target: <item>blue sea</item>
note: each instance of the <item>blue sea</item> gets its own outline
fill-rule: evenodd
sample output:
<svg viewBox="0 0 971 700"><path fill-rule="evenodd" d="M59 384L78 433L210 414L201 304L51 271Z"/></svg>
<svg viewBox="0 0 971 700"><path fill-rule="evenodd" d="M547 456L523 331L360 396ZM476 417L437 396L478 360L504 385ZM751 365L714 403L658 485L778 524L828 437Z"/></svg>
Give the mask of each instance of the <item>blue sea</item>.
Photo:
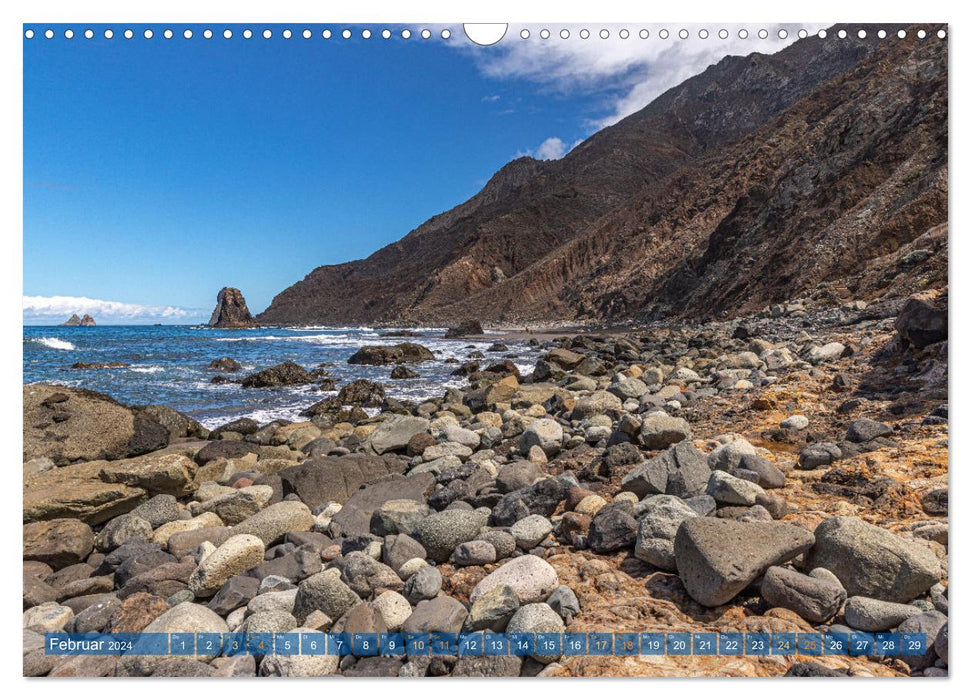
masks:
<svg viewBox="0 0 971 700"><path fill-rule="evenodd" d="M237 384L210 384L217 372L206 367L212 360L229 355L245 368L231 376L235 379L290 359L310 370L323 364L340 385L361 377L385 383L388 396L416 401L442 395L447 387L465 387L466 379L450 375L457 365L444 362L450 357L464 362L475 349L487 355L480 365L509 358L525 373L531 372L539 353L524 342L502 340L509 350L500 352L487 351L495 340L445 340L444 329L411 329L422 334L420 338L380 337L386 329L317 327L267 328L229 331L200 326L106 326L90 327L24 326L23 331L23 382L28 383L51 383L100 391L127 405L162 404L181 410L211 429L233 418L248 416L262 423L277 419L298 420L299 412L322 398L337 393L323 391L313 385L267 389L242 388ZM347 359L363 345L394 344L407 341L422 343L436 354L436 360L409 366L421 375L418 379L390 380L391 366L348 365ZM69 369L76 362L98 363L121 362L130 366L122 368L79 370Z"/></svg>

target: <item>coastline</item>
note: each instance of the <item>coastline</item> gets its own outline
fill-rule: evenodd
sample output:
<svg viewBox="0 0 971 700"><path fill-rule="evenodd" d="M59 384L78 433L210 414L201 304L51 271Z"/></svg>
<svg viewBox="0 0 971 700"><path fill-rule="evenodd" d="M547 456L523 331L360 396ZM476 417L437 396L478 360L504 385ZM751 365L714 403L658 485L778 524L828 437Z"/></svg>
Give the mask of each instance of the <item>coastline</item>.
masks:
<svg viewBox="0 0 971 700"><path fill-rule="evenodd" d="M264 594L286 602L271 615L284 630L381 630L367 613L395 600L394 629L462 628L487 612L476 603L497 579L510 582L510 611L541 610L558 631L630 632L633 609L643 631L826 631L854 624L848 597L911 603L938 631L947 603L947 342L907 348L908 325L883 312L831 308L694 326L574 334L555 328L559 342L544 341L531 375L501 363L469 370L461 383L420 404L388 399L375 381L342 382L339 398L322 399L296 422L236 420L211 431L164 405L136 410L73 389L25 386L24 560L27 621L55 616L66 629L87 629L92 604L110 611L99 629L158 630L192 617L207 631L247 631L265 623ZM170 667L172 660L46 657L29 631L24 660L26 675L43 675L68 662L80 674L142 675ZM803 586L812 560L829 569L825 616L765 586L772 575ZM925 660L826 656L832 672L877 676L921 674ZM661 666L633 656L623 668L630 675L709 675L723 668L713 656L667 657ZM566 656L541 664L544 676L617 675L616 658ZM875 545L909 562L893 589L853 572L887 564L869 559ZM224 657L191 666L192 675L257 674L254 657ZM798 657L771 663L741 656L738 672L753 676L808 672ZM302 656L312 675L370 667L368 661ZM825 533L832 527L854 528L848 547L833 555ZM477 675L483 657L450 662L449 675ZM687 526L699 539L689 557L675 538ZM383 662L395 676L411 673L415 658ZM725 555L746 579L719 579ZM747 544L726 552L721 543L737 531ZM133 576L126 571L148 551L153 562ZM513 611L492 629L521 629ZM509 672L519 676L526 661L508 656ZM80 570L82 578L63 583L60 570ZM795 548L777 549L778 538L794 538Z"/></svg>

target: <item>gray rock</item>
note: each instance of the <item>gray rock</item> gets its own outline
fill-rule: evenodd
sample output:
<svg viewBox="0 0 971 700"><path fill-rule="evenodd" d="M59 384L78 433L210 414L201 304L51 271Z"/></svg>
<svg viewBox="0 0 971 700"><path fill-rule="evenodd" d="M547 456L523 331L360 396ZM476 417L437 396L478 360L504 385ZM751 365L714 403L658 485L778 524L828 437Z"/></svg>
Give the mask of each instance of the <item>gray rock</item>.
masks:
<svg viewBox="0 0 971 700"><path fill-rule="evenodd" d="M785 487L785 474L767 459L759 455L743 455L739 463L739 469L743 469L757 474L758 478L757 483L764 489L773 489Z"/></svg>
<svg viewBox="0 0 971 700"><path fill-rule="evenodd" d="M654 412L643 419L640 434L641 443L648 449L656 450L665 449L672 445L691 438L692 433L688 423L684 418L670 416L662 412Z"/></svg>
<svg viewBox="0 0 971 700"><path fill-rule="evenodd" d="M95 548L102 552L114 550L131 540L137 538L148 540L152 538L153 528L148 521L131 513L118 516L107 523L95 539Z"/></svg>
<svg viewBox="0 0 971 700"><path fill-rule="evenodd" d="M534 555L528 554L511 560L482 579L474 588L469 597L470 603L474 604L481 595L495 588L507 585L512 589L521 603L544 601L559 583L557 573L548 562Z"/></svg>
<svg viewBox="0 0 971 700"><path fill-rule="evenodd" d="M805 416L798 413L787 418L780 423L780 428L791 430L805 430L809 425L809 419Z"/></svg>
<svg viewBox="0 0 971 700"><path fill-rule="evenodd" d="M69 607L50 601L29 609L23 612L23 628L44 632L53 632L63 630L74 616L74 611Z"/></svg>
<svg viewBox="0 0 971 700"><path fill-rule="evenodd" d="M922 613L909 618L901 623L896 630L899 634L912 633L923 633L926 637L926 651L920 656L907 656L902 654L896 658L902 659L914 671L919 671L933 666L938 657L935 648L935 641L938 634L948 621L948 617L935 610Z"/></svg>
<svg viewBox="0 0 971 700"><path fill-rule="evenodd" d="M809 349L808 356L808 360L814 364L819 364L833 361L840 358L846 349L844 345L838 342L831 342L822 346L815 345Z"/></svg>
<svg viewBox="0 0 971 700"><path fill-rule="evenodd" d="M587 539L590 549L599 554L604 554L628 547L636 543L638 523L631 513L632 508L629 504L621 502L608 504L599 510L591 522L588 533Z"/></svg>
<svg viewBox="0 0 971 700"><path fill-rule="evenodd" d="M739 466L744 456L757 454L756 448L743 438L736 438L721 445L711 452L707 459L710 470L720 470L728 473Z"/></svg>
<svg viewBox="0 0 971 700"><path fill-rule="evenodd" d="M413 535L421 523L432 511L427 504L415 500L393 499L386 502L374 511L371 517L370 526L371 533L380 536L399 534Z"/></svg>
<svg viewBox="0 0 971 700"><path fill-rule="evenodd" d="M270 502L274 493L273 488L267 485L254 485L235 489L230 493L224 493L197 505L193 510L194 514L209 512L215 513L227 525L235 525L256 514Z"/></svg>
<svg viewBox="0 0 971 700"><path fill-rule="evenodd" d="M297 623L295 618L292 614L282 610L269 610L255 613L247 617L240 631L250 633L281 633L286 632L297 627Z"/></svg>
<svg viewBox="0 0 971 700"><path fill-rule="evenodd" d="M638 399L643 395L648 393L648 387L640 378L632 377L620 376L608 386L607 390L617 396L622 400L633 399Z"/></svg>
<svg viewBox="0 0 971 700"><path fill-rule="evenodd" d="M863 418L853 421L848 428L846 437L849 442L860 443L865 443L880 437L884 437L893 434L893 429L889 426L883 423L870 419Z"/></svg>
<svg viewBox="0 0 971 700"><path fill-rule="evenodd" d="M406 581L402 592L407 601L413 605L423 600L429 600L435 598L441 590L443 582L441 574L436 567L425 567L420 569Z"/></svg>
<svg viewBox="0 0 971 700"><path fill-rule="evenodd" d="M180 511L176 497L170 494L158 494L131 511L131 515L137 516L149 522L152 528L156 528L166 523L178 519Z"/></svg>
<svg viewBox="0 0 971 700"><path fill-rule="evenodd" d="M501 467L496 480L498 490L503 493L509 493L530 486L535 482L545 476L541 465L527 461L516 461Z"/></svg>
<svg viewBox="0 0 971 700"><path fill-rule="evenodd" d="M484 541L492 544L495 549L497 561L507 558L513 555L517 546L515 538L509 533L501 530L491 530L478 535L478 540Z"/></svg>
<svg viewBox="0 0 971 700"><path fill-rule="evenodd" d="M680 524L687 518L698 517L698 513L677 496L657 495L646 499L637 505L640 515L634 553L635 557L656 567L668 571L678 571L674 554L674 541Z"/></svg>
<svg viewBox="0 0 971 700"><path fill-rule="evenodd" d="M472 603L470 613L464 624L465 631L472 631L489 630L499 632L504 631L513 614L519 609L520 605L519 599L513 589L507 585L501 585L483 593Z"/></svg>
<svg viewBox="0 0 971 700"><path fill-rule="evenodd" d="M410 536L403 534L401 535L391 535L385 538L383 548L383 559L394 571L399 572L402 566L408 561L416 558L424 560L426 556L426 552L423 546Z"/></svg>
<svg viewBox="0 0 971 700"><path fill-rule="evenodd" d="M803 449L800 455L798 463L798 468L804 470L811 470L831 464L835 461L842 458L842 450L835 443L825 442L821 443L815 443Z"/></svg>
<svg viewBox="0 0 971 700"><path fill-rule="evenodd" d="M232 577L242 573L263 561L265 548L262 541L254 535L242 534L231 537L202 561L188 579L188 587L197 596L207 597L214 594Z"/></svg>
<svg viewBox="0 0 971 700"><path fill-rule="evenodd" d="M458 545L449 560L456 566L480 566L494 562L497 559L495 547L489 542L480 539Z"/></svg>
<svg viewBox="0 0 971 700"><path fill-rule="evenodd" d="M725 604L761 575L771 566L783 563L807 551L813 544L813 534L796 526L773 522L744 522L723 520L716 518L701 517L685 519L679 527L675 540L675 557L679 575L689 595L702 605L712 607Z"/></svg>
<svg viewBox="0 0 971 700"><path fill-rule="evenodd" d="M458 544L476 539L484 521L479 514L469 511L452 509L429 515L420 525L416 533L416 537L425 548L429 558L437 562L446 562Z"/></svg>
<svg viewBox="0 0 971 700"><path fill-rule="evenodd" d="M434 599L420 601L416 606L412 614L402 625L402 631L406 633L439 632L460 632L467 616L467 609L457 600L445 595L440 595Z"/></svg>
<svg viewBox="0 0 971 700"><path fill-rule="evenodd" d="M300 502L287 500L271 505L245 520L232 528L232 535L247 534L254 535L263 541L265 546L269 546L281 540L288 532L295 531L310 530L314 523L314 517L307 506Z"/></svg>
<svg viewBox="0 0 971 700"><path fill-rule="evenodd" d="M389 452L404 450L415 435L427 431L430 423L427 419L412 416L396 415L382 423L368 438L368 444L375 453L380 455Z"/></svg>
<svg viewBox="0 0 971 700"><path fill-rule="evenodd" d="M717 503L728 505L750 506L755 505L759 495L765 492L758 484L734 476L723 471L713 471L708 482L707 493L714 498Z"/></svg>
<svg viewBox="0 0 971 700"><path fill-rule="evenodd" d="M762 580L761 595L770 606L786 608L795 612L808 622L821 623L827 621L836 615L846 599L846 593L842 586L822 578L808 576L792 570L781 567L769 567Z"/></svg>
<svg viewBox="0 0 971 700"><path fill-rule="evenodd" d="M293 612L298 622L305 620L307 616L315 610L319 610L335 621L342 616L352 607L361 602L359 596L340 579L340 571L329 569L311 576L300 583L296 594Z"/></svg>
<svg viewBox="0 0 971 700"><path fill-rule="evenodd" d="M245 605L258 594L260 580L247 576L233 576L225 582L207 606L219 615L224 617L233 611Z"/></svg>
<svg viewBox="0 0 971 700"><path fill-rule="evenodd" d="M614 394L598 390L580 399L574 408L571 415L573 420L582 420L600 414L607 414L609 411L618 412L622 410L622 401Z"/></svg>
<svg viewBox="0 0 971 700"><path fill-rule="evenodd" d="M534 633L546 632L563 633L565 626L562 619L547 603L530 603L520 607L512 617L507 626L507 633L519 632ZM560 654L552 655L533 654L532 658L544 664L552 663L560 658Z"/></svg>
<svg viewBox="0 0 971 700"><path fill-rule="evenodd" d="M923 544L903 539L881 528L867 523L855 517L837 516L823 521L815 530L815 544L806 559L808 568L823 567L835 574L843 584L849 596L863 596L895 602L908 602L926 591L941 579L941 566L935 554Z"/></svg>
<svg viewBox="0 0 971 700"><path fill-rule="evenodd" d="M640 499L650 494L666 494L686 498L704 494L711 472L708 466L706 456L687 441L673 446L663 453L639 465L621 480L621 489L634 492Z"/></svg>
<svg viewBox="0 0 971 700"><path fill-rule="evenodd" d="M580 608L580 604L576 595L570 587L563 585L556 588L545 602L563 619L566 624L570 624L573 617L579 614Z"/></svg>
<svg viewBox="0 0 971 700"><path fill-rule="evenodd" d="M405 585L392 568L378 561L367 553L360 551L354 551L346 554L338 563L341 573L341 579L356 593L363 598L368 598L374 593L379 593L385 590L393 590L400 591Z"/></svg>
<svg viewBox="0 0 971 700"><path fill-rule="evenodd" d="M862 631L873 632L887 631L896 627L905 620L923 612L920 608L911 605L886 601L860 596L853 596L847 600L844 615L847 625Z"/></svg>
<svg viewBox="0 0 971 700"><path fill-rule="evenodd" d="M541 418L533 422L520 436L520 449L524 454L528 453L531 447L538 446L549 457L555 456L560 451L563 438L563 428L557 421L547 418Z"/></svg>
<svg viewBox="0 0 971 700"><path fill-rule="evenodd" d="M934 643L934 649L939 659L946 665L948 665L948 623L945 623L940 629L937 634Z"/></svg>
<svg viewBox="0 0 971 700"><path fill-rule="evenodd" d="M549 520L541 515L533 514L518 521L511 526L510 533L515 539L517 544L522 550L527 551L539 545L553 531L553 525Z"/></svg>

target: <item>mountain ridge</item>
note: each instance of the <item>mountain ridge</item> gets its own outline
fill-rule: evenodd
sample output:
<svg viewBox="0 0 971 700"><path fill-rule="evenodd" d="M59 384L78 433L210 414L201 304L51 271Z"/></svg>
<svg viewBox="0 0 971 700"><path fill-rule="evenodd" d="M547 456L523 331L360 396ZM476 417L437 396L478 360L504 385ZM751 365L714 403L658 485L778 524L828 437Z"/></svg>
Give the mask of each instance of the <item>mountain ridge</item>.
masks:
<svg viewBox="0 0 971 700"><path fill-rule="evenodd" d="M476 196L432 218L402 238L363 260L316 268L301 281L280 293L257 319L262 323L318 323L383 322L445 323L470 317L495 322L558 318L613 318L682 312L679 302L700 272L700 288L722 299L715 304L694 302L717 311L736 310L739 294L703 278L725 266L716 253L736 255L744 220L758 218L758 208L773 198L755 182L761 176L778 179L740 150L738 143L778 155L771 139L802 138L809 152L832 136L785 126L786 114L803 101L795 120L825 122L825 114L814 114L812 104L822 99L830 110L838 110L842 100L826 84L838 83L855 109L866 111L869 105L852 97L854 90L867 90L868 71L879 70L877 80L893 86L895 66L906 66L906 47L934 47L934 42L818 39L810 36L775 54L727 57L665 93L637 113L595 134L557 162L518 158L499 170ZM706 169L715 167L727 178L740 167L753 179L751 192L729 202L713 193ZM695 229L679 229L678 219L697 209L704 217L720 216L721 228L700 226L694 211ZM632 260L611 239L619 235L643 255L667 254L663 260ZM761 302L806 287L781 280L771 295L762 290L754 298ZM697 200L686 209L671 192L693 191ZM942 92L946 150L946 69L943 89L936 78L931 92ZM946 49L941 41L930 63L946 63ZM764 131L770 146L751 144L752 133ZM852 114L829 128L855 129ZM663 261L675 259L683 274L675 277ZM946 166L942 200L929 207L946 210ZM900 133L883 138L888 144L906 141ZM662 208L679 211L678 217L666 220ZM879 91L870 86L869 99L879 104ZM941 222L925 215L917 219L929 226ZM787 158L799 155L798 146L784 150ZM889 165L878 162L877 170L886 178ZM871 67L853 73L862 62ZM898 236L904 242L920 234ZM698 252L706 242L707 258ZM651 237L665 239L652 246ZM907 96L897 95L904 108ZM764 236L773 231L763 223Z"/></svg>

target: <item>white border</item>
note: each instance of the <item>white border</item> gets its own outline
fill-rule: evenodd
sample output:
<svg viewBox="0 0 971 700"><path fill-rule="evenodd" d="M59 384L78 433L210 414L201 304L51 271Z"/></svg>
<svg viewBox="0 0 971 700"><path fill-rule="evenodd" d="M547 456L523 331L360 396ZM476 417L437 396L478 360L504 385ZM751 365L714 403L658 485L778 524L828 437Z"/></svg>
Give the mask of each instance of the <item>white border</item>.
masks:
<svg viewBox="0 0 971 700"><path fill-rule="evenodd" d="M3 466L8 478L3 532L12 540L20 530L18 483L20 444L22 245L22 23L27 22L207 22L357 22L420 23L504 22L595 23L627 22L734 23L943 22L956 18L956 3L886 0L878 4L813 0L804 4L751 0L741 4L698 0L688 3L615 2L491 0L477 4L438 0L413 1L407 4L390 0L337 3L243 0L226 5L198 0L170 0L164 3L137 3L115 0L35 1L4 4L2 38L4 114L2 148L5 258L10 261L2 276L3 384L2 420L6 460ZM20 617L14 611L19 592L20 545L10 543L5 553L13 574L3 578L3 664L5 679L19 679L15 692L40 698L91 693L124 697L127 692L151 696L164 693L230 693L261 698L268 693L385 693L396 698L433 695L475 698L521 690L583 699L604 691L626 694L677 693L688 697L729 690L712 686L729 682L723 679L699 683L669 679L545 681L533 688L526 685L536 680L431 679L421 682L390 679L379 681L357 679L312 681L286 685L238 681L226 686L199 680L126 681L121 679L52 682L44 679L22 679ZM953 692L964 673L952 650L949 681L895 679L888 681L840 681L836 685L807 681L734 680L729 692L785 693L787 698L807 698L842 690L885 694L890 698ZM952 459L952 490L967 481L963 429L967 427L966 406L971 387L967 365L959 360L951 366ZM952 197L952 270L971 263L961 197ZM969 155L960 128L951 132L950 192L961 192L961 173ZM958 571L965 571L965 537L951 535L951 585ZM950 75L965 75L967 48L950 41ZM965 331L956 310L951 327L952 356L959 359L966 344ZM960 275L955 277L950 296L952 309L967 309L968 293ZM967 91L952 92L950 123L963 124ZM965 531L961 509L953 508L950 528ZM949 39L961 36L962 23L949 22ZM960 603L950 617L964 633ZM954 650L967 645L960 638ZM951 89L961 85L951 77Z"/></svg>

